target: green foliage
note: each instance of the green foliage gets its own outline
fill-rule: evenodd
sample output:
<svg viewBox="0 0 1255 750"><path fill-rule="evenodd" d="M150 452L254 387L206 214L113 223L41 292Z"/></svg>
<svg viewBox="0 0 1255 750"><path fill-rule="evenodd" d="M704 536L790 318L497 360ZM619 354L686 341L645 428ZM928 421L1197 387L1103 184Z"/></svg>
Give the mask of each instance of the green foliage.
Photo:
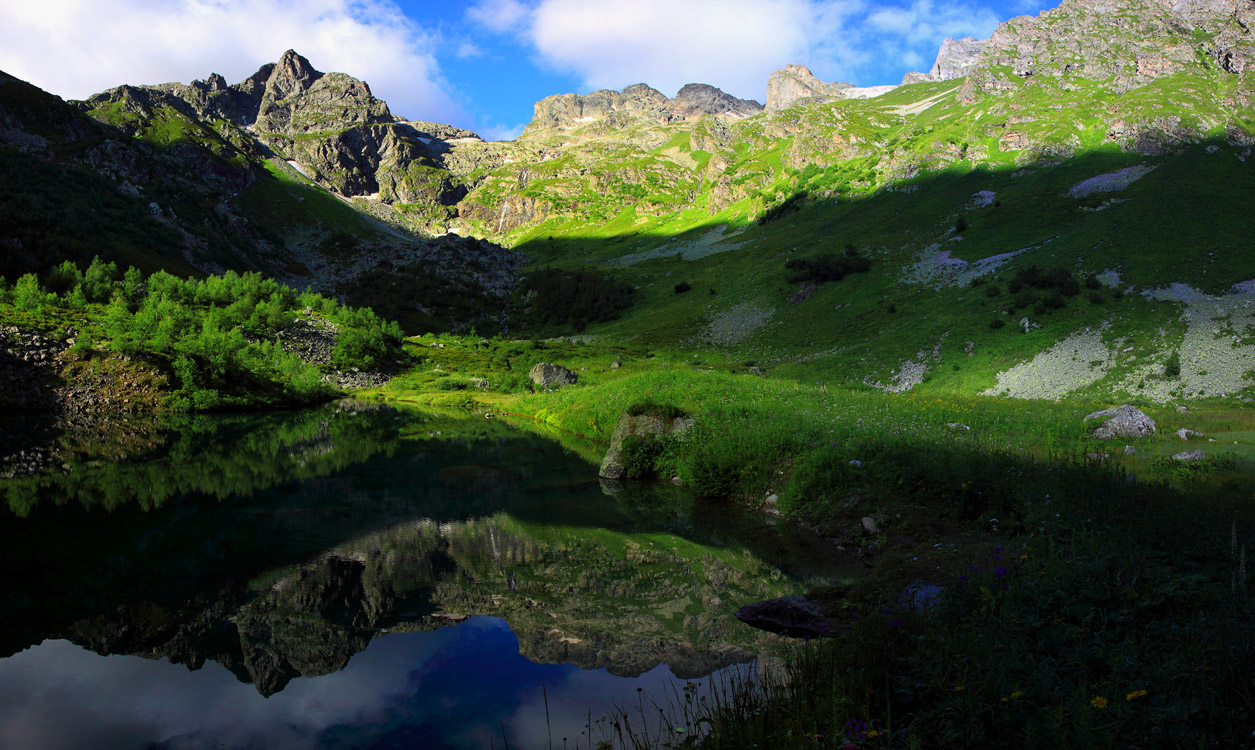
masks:
<svg viewBox="0 0 1255 750"><path fill-rule="evenodd" d="M955 225L955 231L957 234L961 234L966 231L968 227L968 223L965 215L960 214L957 219Z"/></svg>
<svg viewBox="0 0 1255 750"><path fill-rule="evenodd" d="M392 360L403 335L397 322L381 320L370 308L344 308L333 318L341 325L332 354L333 361L342 367L362 367L372 369L384 366Z"/></svg>
<svg viewBox="0 0 1255 750"><path fill-rule="evenodd" d="M114 292L114 282L120 278L118 268L115 263L102 261L99 256L95 256L82 276L82 282L86 298L91 302L107 302Z"/></svg>
<svg viewBox="0 0 1255 750"><path fill-rule="evenodd" d="M13 290L13 302L16 308L25 312L40 313L54 296L45 292L34 274L27 274L18 278Z"/></svg>
<svg viewBox="0 0 1255 750"><path fill-rule="evenodd" d="M673 290L675 294L680 294L685 293L691 290L692 286L686 281L682 281L676 284L675 283Z"/></svg>
<svg viewBox="0 0 1255 750"><path fill-rule="evenodd" d="M44 284L51 293L60 295L75 289L83 280L83 274L73 262L68 260L48 271Z"/></svg>
<svg viewBox="0 0 1255 750"><path fill-rule="evenodd" d="M806 190L793 195L763 212L756 220L757 224L761 226L777 220L796 212L809 196ZM808 165L808 170L817 165ZM802 175L806 175L806 169Z"/></svg>
<svg viewBox="0 0 1255 750"><path fill-rule="evenodd" d="M648 436L632 435L625 438L620 445L622 461L626 471L626 477L630 479L645 479L657 476L659 463L666 452L668 440L657 436Z"/></svg>
<svg viewBox="0 0 1255 750"><path fill-rule="evenodd" d="M529 273L522 278L510 301L509 315L522 330L533 330L550 326L569 326L579 333L592 323L603 322L617 319L632 306L635 290L631 285L600 273L544 268Z"/></svg>
<svg viewBox="0 0 1255 750"><path fill-rule="evenodd" d="M1163 377L1170 379L1174 379L1179 377L1181 372L1181 362L1178 350L1174 350L1169 356L1165 362L1163 370Z"/></svg>
<svg viewBox="0 0 1255 750"><path fill-rule="evenodd" d="M331 356L339 367L371 369L391 363L402 334L396 324L381 319L368 309L351 309L311 293L302 294L253 272L242 274L232 272L203 279L181 279L161 270L146 279L134 267L120 275L116 265L96 258L82 273L71 263L59 265L49 275L62 294L46 293L33 273L21 277L13 292L14 306L27 313L48 314L70 311L83 320L74 349L81 357L97 346L148 360L167 371L175 388L166 405L177 411L307 403L328 397L333 391L316 368L274 342L275 334L291 325L305 307L330 319L340 332Z"/></svg>
<svg viewBox="0 0 1255 750"><path fill-rule="evenodd" d="M658 403L652 400L645 400L632 403L624 412L631 416L639 416L646 415L660 417L666 419L673 419L684 418L688 416L688 412L682 408L672 404Z"/></svg>
<svg viewBox="0 0 1255 750"><path fill-rule="evenodd" d="M850 245L843 254L826 253L810 259L793 259L786 262L785 268L794 272L788 276L788 283L810 282L821 283L841 280L850 274L867 272L871 266L870 260Z"/></svg>

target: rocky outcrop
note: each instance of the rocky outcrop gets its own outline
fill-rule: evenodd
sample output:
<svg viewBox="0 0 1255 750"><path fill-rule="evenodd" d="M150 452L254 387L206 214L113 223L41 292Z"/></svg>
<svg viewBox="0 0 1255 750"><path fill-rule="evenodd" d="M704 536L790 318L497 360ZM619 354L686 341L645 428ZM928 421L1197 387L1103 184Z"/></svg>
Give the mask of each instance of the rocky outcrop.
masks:
<svg viewBox="0 0 1255 750"><path fill-rule="evenodd" d="M1074 76L1097 81L1112 79L1111 89L1118 94L1183 70L1198 68L1200 57L1210 58L1223 73L1239 74L1255 66L1255 43L1249 31L1255 23L1255 9L1250 3L1225 0L1137 0L1128 3L1111 0L1065 0L1058 7L1034 17L1022 16L1003 23L994 31L976 67L967 71L973 75L963 97L971 101L978 93L995 94L1012 84L1001 79L995 69L1010 67L1013 75L1023 79L1036 75Z"/></svg>
<svg viewBox="0 0 1255 750"><path fill-rule="evenodd" d="M734 613L737 619L753 627L794 638L809 638L833 635L836 630L835 624L821 612L818 606L799 595L767 600L744 606Z"/></svg>
<svg viewBox="0 0 1255 750"><path fill-rule="evenodd" d="M1085 421L1096 419L1104 419L1103 423L1095 428L1091 433L1091 438L1104 439L1135 437L1146 437L1154 435L1156 431L1156 424L1152 419L1132 405L1122 405L1091 413L1085 417Z"/></svg>
<svg viewBox="0 0 1255 750"><path fill-rule="evenodd" d="M715 87L704 84L686 84L673 99L643 83L629 86L622 91L598 90L587 95L563 94L547 97L534 104L534 117L524 132L596 126L620 129L636 118L659 123L695 120L710 114L721 119L741 119L763 111L763 106L755 101L738 99Z"/></svg>
<svg viewBox="0 0 1255 750"><path fill-rule="evenodd" d="M538 363L532 367L529 373L529 377L536 386L545 390L553 390L568 385L575 385L578 381L578 376L570 370L562 366L549 363Z"/></svg>
<svg viewBox="0 0 1255 750"><path fill-rule="evenodd" d="M934 64L929 73L930 81L945 81L964 77L974 69L980 61L981 55L989 43L989 39L981 40L969 37L959 39L947 38L943 41Z"/></svg>
<svg viewBox="0 0 1255 750"><path fill-rule="evenodd" d="M682 436L694 426L694 419L686 417L668 417L648 414L634 415L624 413L619 417L608 448L599 470L599 477L618 480L627 478L627 467L624 463L623 448L624 441L631 437L650 439L667 436Z"/></svg>
<svg viewBox="0 0 1255 750"><path fill-rule="evenodd" d="M348 128L361 125L389 124L394 121L385 102L374 97L366 83L341 73L322 73L314 69L309 61L292 50L288 50L273 68L267 80L259 104L255 125L260 133L280 133L288 136Z"/></svg>
<svg viewBox="0 0 1255 750"><path fill-rule="evenodd" d="M816 78L808 68L801 65L791 64L775 72L768 78L766 97L766 111L775 111L787 108L800 99L816 99L820 101L831 101L847 98L847 91L855 87L851 84L842 82L826 83Z"/></svg>

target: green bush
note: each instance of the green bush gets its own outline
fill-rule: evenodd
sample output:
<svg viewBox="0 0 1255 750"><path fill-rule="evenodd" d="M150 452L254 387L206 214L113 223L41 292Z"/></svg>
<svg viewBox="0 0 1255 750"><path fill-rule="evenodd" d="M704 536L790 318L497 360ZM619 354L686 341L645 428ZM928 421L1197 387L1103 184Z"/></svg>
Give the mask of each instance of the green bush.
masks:
<svg viewBox="0 0 1255 750"><path fill-rule="evenodd" d="M624 439L621 444L621 455L623 464L626 470L626 477L630 479L646 479L656 476L658 472L658 465L666 450L666 440L656 436L644 436L632 435Z"/></svg>
<svg viewBox="0 0 1255 750"><path fill-rule="evenodd" d="M509 302L508 315L525 329L551 325L571 325L578 333L591 323L615 320L632 306L636 290L632 285L598 273L555 269L541 269L525 275Z"/></svg>
<svg viewBox="0 0 1255 750"><path fill-rule="evenodd" d="M1181 372L1181 364L1179 352L1174 350L1169 356L1165 362L1163 373L1164 378L1174 379L1179 377Z"/></svg>
<svg viewBox="0 0 1255 750"><path fill-rule="evenodd" d="M677 294L681 294L689 291L693 288L688 282L684 281L677 283L674 287L674 292Z"/></svg>
<svg viewBox="0 0 1255 750"><path fill-rule="evenodd" d="M45 292L34 274L27 274L20 277L14 286L13 293L13 304L20 310L35 313L42 312L46 305L55 300L56 297Z"/></svg>
<svg viewBox="0 0 1255 750"><path fill-rule="evenodd" d="M670 404L660 404L650 400L646 400L633 403L625 410L628 415L635 416L650 415L670 419L675 419L687 417L688 413L680 407Z"/></svg>
<svg viewBox="0 0 1255 750"><path fill-rule="evenodd" d="M843 280L849 274L867 272L871 266L870 261L850 245L843 254L827 253L808 259L794 259L786 262L785 268L794 272L788 276L788 283L814 282L821 283Z"/></svg>

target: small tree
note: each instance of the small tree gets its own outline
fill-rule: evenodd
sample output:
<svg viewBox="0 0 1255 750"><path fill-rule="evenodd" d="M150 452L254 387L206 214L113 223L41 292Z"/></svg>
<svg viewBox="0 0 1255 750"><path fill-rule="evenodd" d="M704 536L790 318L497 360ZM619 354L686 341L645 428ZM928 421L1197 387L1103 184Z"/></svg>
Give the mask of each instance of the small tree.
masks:
<svg viewBox="0 0 1255 750"><path fill-rule="evenodd" d="M1179 352L1174 350L1169 356L1165 363L1163 373L1165 378L1174 379L1180 377L1181 367Z"/></svg>
<svg viewBox="0 0 1255 750"><path fill-rule="evenodd" d="M34 274L26 274L19 278L14 286L13 295L14 305L20 310L35 313L41 312L48 300L48 296L44 291L37 278Z"/></svg>
<svg viewBox="0 0 1255 750"><path fill-rule="evenodd" d="M60 295L69 292L77 287L83 279L83 275L75 264L68 260L50 270L46 277L46 286L50 292Z"/></svg>
<svg viewBox="0 0 1255 750"><path fill-rule="evenodd" d="M968 225L965 215L960 214L955 225L955 230L957 234L962 234L967 229Z"/></svg>

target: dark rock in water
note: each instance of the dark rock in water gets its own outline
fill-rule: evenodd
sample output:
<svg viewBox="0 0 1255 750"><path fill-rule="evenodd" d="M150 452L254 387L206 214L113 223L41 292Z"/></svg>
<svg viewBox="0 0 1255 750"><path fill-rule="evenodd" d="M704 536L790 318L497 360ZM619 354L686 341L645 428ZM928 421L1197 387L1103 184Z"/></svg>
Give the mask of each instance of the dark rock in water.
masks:
<svg viewBox="0 0 1255 750"><path fill-rule="evenodd" d="M578 375L563 366L546 363L538 363L532 367L529 373L529 377L536 385L546 389L555 389L567 385L572 385L578 382Z"/></svg>
<svg viewBox="0 0 1255 750"><path fill-rule="evenodd" d="M909 585L897 598L898 604L918 612L930 611L936 607L940 601L944 589L933 584L922 581L916 581Z"/></svg>
<svg viewBox="0 0 1255 750"><path fill-rule="evenodd" d="M1085 421L1101 418L1105 418L1104 422L1092 432L1092 437L1096 439L1108 439L1118 437L1146 437L1155 434L1156 426L1155 421L1138 409L1129 405L1121 405L1089 414L1085 417Z"/></svg>
<svg viewBox="0 0 1255 750"><path fill-rule="evenodd" d="M767 600L744 606L734 614L737 619L751 626L790 637L817 637L831 635L836 631L833 623L823 615L819 608L802 596L791 596Z"/></svg>

